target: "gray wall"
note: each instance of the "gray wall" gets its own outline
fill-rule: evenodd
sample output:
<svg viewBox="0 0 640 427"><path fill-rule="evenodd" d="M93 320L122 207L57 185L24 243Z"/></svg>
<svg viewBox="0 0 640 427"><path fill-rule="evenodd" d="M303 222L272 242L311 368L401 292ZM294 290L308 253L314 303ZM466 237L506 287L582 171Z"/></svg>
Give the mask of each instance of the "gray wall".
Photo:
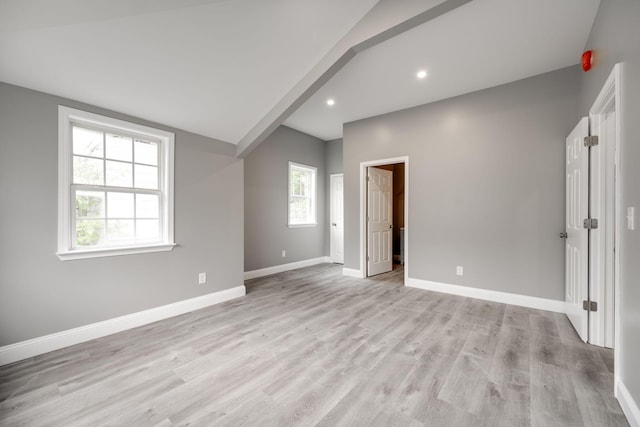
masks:
<svg viewBox="0 0 640 427"><path fill-rule="evenodd" d="M242 285L243 227L243 161L235 158L233 145L38 92L0 83L0 198L2 202L0 213L0 346L5 345L237 286ZM66 261L60 261L55 254L57 249L57 194L58 108L60 104L175 132L175 239L179 246L168 252ZM207 271L208 284L198 285L197 274Z"/></svg>
<svg viewBox="0 0 640 427"><path fill-rule="evenodd" d="M640 120L640 3L636 0L602 0L597 16L585 49L593 49L596 53L596 61L593 69L587 73L582 73L581 86L581 115L586 115L598 94L615 63L623 62L621 81L622 101L620 118L622 125L620 137L621 141L621 204L623 211L619 216L622 220L621 235L621 269L620 273L621 313L621 336L623 343L621 351L621 377L636 403L640 405L640 372L637 368L638 355L640 351L640 265L640 237L638 211L640 207ZM636 231L629 231L626 227L626 209L629 205L636 207Z"/></svg>
<svg viewBox="0 0 640 427"><path fill-rule="evenodd" d="M337 139L335 140L327 141L325 144L326 181L325 216L327 223L325 229L325 255L330 257L330 225L328 224L330 220L330 175L344 172L343 171L343 143L342 139Z"/></svg>
<svg viewBox="0 0 640 427"><path fill-rule="evenodd" d="M325 142L319 139L284 126L281 126L245 159L244 179L245 217L245 247L244 270L249 271L324 256L325 250ZM288 228L288 161L316 167L318 171L317 180L317 226ZM286 250L286 258L281 257L282 250Z"/></svg>
<svg viewBox="0 0 640 427"><path fill-rule="evenodd" d="M564 139L578 120L579 71L576 66L512 83L410 109L351 123L344 125L345 223L345 267L359 269L359 162L409 155L409 221L407 230L409 237L409 277L559 300L564 300L564 242L557 236L564 228ZM456 265L464 266L465 276L455 276Z"/></svg>

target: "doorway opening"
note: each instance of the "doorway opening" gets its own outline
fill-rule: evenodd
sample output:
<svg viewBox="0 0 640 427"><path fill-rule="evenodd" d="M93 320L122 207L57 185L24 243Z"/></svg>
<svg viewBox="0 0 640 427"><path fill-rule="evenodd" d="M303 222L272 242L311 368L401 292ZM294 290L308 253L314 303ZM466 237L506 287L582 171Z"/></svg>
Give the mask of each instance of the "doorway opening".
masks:
<svg viewBox="0 0 640 427"><path fill-rule="evenodd" d="M360 269L361 277L368 277L393 270L394 261L397 265L403 265L404 284L407 284L409 255L408 250L408 206L409 164L408 157L399 157L360 163Z"/></svg>

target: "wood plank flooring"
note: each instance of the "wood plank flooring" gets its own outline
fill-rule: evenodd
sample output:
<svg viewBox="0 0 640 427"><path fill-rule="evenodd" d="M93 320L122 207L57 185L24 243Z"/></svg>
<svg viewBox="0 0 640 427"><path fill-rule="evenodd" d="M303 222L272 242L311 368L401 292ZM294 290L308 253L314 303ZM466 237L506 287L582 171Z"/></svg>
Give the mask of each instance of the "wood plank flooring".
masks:
<svg viewBox="0 0 640 427"><path fill-rule="evenodd" d="M324 264L248 281L246 297L8 365L0 367L0 426L242 426L344 425L359 426L628 426L613 393L613 352L581 343L564 315L402 287L402 269L365 280L341 276L341 266Z"/></svg>

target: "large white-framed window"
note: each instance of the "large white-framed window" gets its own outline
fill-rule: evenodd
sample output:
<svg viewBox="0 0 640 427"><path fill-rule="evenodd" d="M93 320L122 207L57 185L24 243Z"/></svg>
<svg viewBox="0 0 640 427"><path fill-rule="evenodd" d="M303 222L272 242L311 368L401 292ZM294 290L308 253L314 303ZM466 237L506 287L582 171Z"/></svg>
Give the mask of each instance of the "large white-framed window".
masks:
<svg viewBox="0 0 640 427"><path fill-rule="evenodd" d="M316 216L317 205L316 194L317 168L293 162L289 162L288 171L288 227L304 227L317 225Z"/></svg>
<svg viewBox="0 0 640 427"><path fill-rule="evenodd" d="M57 256L62 260L66 260L171 250L175 245L173 231L173 205L174 133L59 105L58 248Z"/></svg>

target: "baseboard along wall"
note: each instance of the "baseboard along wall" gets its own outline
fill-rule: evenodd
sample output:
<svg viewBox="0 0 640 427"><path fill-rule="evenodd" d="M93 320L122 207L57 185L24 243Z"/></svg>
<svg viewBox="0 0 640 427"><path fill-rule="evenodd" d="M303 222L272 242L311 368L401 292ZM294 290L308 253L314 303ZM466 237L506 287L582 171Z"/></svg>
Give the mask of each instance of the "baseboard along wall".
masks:
<svg viewBox="0 0 640 427"><path fill-rule="evenodd" d="M640 409L623 382L618 377L615 382L615 394L631 427L640 427Z"/></svg>
<svg viewBox="0 0 640 427"><path fill-rule="evenodd" d="M265 276L282 272L324 263L330 263L332 259L328 256L324 256L322 257L314 258L290 263L273 266L244 272L244 280L247 280Z"/></svg>
<svg viewBox="0 0 640 427"><path fill-rule="evenodd" d="M56 350L116 333L193 311L246 295L246 289L243 285L232 288L185 300L122 316L56 333L0 347L0 365L4 365Z"/></svg>
<svg viewBox="0 0 640 427"><path fill-rule="evenodd" d="M468 297L508 304L562 313L566 313L565 302L561 301L510 293L503 292L437 282L413 278L408 278L405 286L426 290ZM347 268L343 268L343 275L348 277L365 278L360 270Z"/></svg>
<svg viewBox="0 0 640 427"><path fill-rule="evenodd" d="M508 304L562 313L566 312L564 301L554 300L517 294L470 287L443 283L412 278L409 278L406 286L427 290L474 298Z"/></svg>

